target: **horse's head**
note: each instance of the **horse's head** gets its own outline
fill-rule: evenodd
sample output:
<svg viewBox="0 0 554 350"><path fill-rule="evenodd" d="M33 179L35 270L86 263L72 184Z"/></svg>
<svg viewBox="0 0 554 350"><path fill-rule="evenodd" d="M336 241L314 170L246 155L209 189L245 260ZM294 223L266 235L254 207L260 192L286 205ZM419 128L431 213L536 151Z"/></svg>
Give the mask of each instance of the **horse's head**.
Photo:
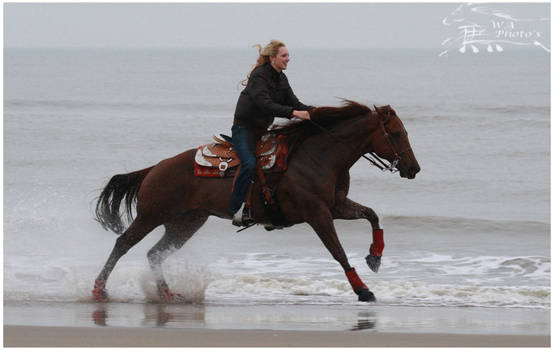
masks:
<svg viewBox="0 0 554 350"><path fill-rule="evenodd" d="M388 160L391 164L391 168L396 168L399 172L401 177L413 179L420 170L420 167L411 148L407 133L402 122L393 109L389 105L381 107L374 106L376 111L377 126L371 135L371 151L375 153L378 157Z"/></svg>

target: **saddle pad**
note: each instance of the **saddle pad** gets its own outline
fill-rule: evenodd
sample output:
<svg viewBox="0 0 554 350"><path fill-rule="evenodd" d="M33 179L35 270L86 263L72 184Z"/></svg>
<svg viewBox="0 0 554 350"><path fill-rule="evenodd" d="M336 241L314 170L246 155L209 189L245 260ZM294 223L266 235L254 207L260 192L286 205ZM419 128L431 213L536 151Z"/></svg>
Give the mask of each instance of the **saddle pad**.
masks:
<svg viewBox="0 0 554 350"><path fill-rule="evenodd" d="M212 143L200 146L198 148L195 155L195 175L202 177L219 177L234 176L238 167L240 164L240 160L233 146L226 142L224 143ZM280 135L265 135L259 142L256 147L256 152L258 165L266 172L277 172L286 170L286 161L288 150L284 136Z"/></svg>

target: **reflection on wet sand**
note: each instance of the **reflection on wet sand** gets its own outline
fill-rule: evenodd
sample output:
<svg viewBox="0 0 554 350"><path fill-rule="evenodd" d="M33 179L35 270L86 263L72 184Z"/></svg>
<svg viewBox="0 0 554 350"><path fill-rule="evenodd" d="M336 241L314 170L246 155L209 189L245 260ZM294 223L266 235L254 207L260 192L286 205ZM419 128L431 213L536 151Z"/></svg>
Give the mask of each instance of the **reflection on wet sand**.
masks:
<svg viewBox="0 0 554 350"><path fill-rule="evenodd" d="M159 327L165 326L170 320L174 319L174 315L165 311L165 306L160 304L161 305L151 305L147 304L144 308L144 316L145 314L144 323L149 324L153 323Z"/></svg>
<svg viewBox="0 0 554 350"><path fill-rule="evenodd" d="M163 327L170 326L171 328L196 326L197 327L204 327L212 323L206 317L206 306L200 305L144 304L142 308L143 317L140 322L142 326L150 326ZM125 315L119 314L125 310L106 303L101 304L96 304L96 308L92 313L92 320L95 325L100 326L111 326L109 321L111 313L115 319L122 319ZM367 311L357 313L356 321L353 326L349 327L344 326L344 330L350 330L354 331L374 329L376 325L377 313ZM275 314L271 312L271 308L266 308L256 313L256 315L248 314L247 318L255 317L263 328L264 325L283 323L282 315ZM319 315L303 315L301 318L303 322L314 323L322 322ZM327 315L326 322L333 324L344 322L343 317ZM244 319L244 315L236 314L232 319L236 318L237 320Z"/></svg>
<svg viewBox="0 0 554 350"><path fill-rule="evenodd" d="M93 312L92 317L93 323L99 326L106 326L106 320L108 316L105 304L99 304L97 309Z"/></svg>
<svg viewBox="0 0 554 350"><path fill-rule="evenodd" d="M517 334L521 335L550 334L550 310L534 310L520 309L399 307L388 305L369 305L365 304L347 305L327 305L255 304L251 305L226 303L178 304L107 303L103 304L88 302L55 303L50 302L24 303L8 303L4 302L4 325L63 327L97 327L106 328L117 327L238 330L282 330L407 332L489 334Z"/></svg>
<svg viewBox="0 0 554 350"><path fill-rule="evenodd" d="M182 305L148 304L144 304L142 309L144 317L141 322L141 326L150 326L165 327L170 321L176 325L181 323L185 324L194 323L201 325L205 325L205 308L201 305ZM116 313L123 311L116 307L112 307L110 312L110 304L103 304L98 304L92 315L92 320L95 325L102 326L110 326L109 321L109 314L112 313L116 318L121 319L122 315Z"/></svg>
<svg viewBox="0 0 554 350"><path fill-rule="evenodd" d="M371 329L374 329L376 325L376 321L377 317L375 312L359 312L358 315L358 321L356 325L352 328L349 330L355 331Z"/></svg>

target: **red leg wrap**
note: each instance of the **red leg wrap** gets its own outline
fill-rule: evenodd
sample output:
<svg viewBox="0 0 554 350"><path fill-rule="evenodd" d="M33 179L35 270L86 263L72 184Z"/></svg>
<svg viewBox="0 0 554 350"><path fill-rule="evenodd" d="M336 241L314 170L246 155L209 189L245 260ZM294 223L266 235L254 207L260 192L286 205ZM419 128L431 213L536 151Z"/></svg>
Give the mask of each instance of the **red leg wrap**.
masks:
<svg viewBox="0 0 554 350"><path fill-rule="evenodd" d="M381 229L375 229L377 230L373 230L373 243L371 244L370 251L371 255L379 257L381 257L385 245L384 243L383 234L383 230Z"/></svg>
<svg viewBox="0 0 554 350"><path fill-rule="evenodd" d="M355 268L353 268L345 272L348 279L354 291L357 293L362 289L368 289L368 288L361 280L356 272Z"/></svg>
<svg viewBox="0 0 554 350"><path fill-rule="evenodd" d="M94 286L92 293L95 300L101 302L107 301L107 295L105 287L106 287L106 281L96 280Z"/></svg>
<svg viewBox="0 0 554 350"><path fill-rule="evenodd" d="M161 302L167 303L171 303L184 302L185 298L180 294L171 292L168 286L164 283L158 287L158 292L160 299Z"/></svg>
<svg viewBox="0 0 554 350"><path fill-rule="evenodd" d="M166 301L172 301L174 295L170 291L167 285L160 287L158 291L161 300Z"/></svg>
<svg viewBox="0 0 554 350"><path fill-rule="evenodd" d="M97 291L101 291L105 290L106 283L105 281L97 280L96 279L94 286L94 290Z"/></svg>

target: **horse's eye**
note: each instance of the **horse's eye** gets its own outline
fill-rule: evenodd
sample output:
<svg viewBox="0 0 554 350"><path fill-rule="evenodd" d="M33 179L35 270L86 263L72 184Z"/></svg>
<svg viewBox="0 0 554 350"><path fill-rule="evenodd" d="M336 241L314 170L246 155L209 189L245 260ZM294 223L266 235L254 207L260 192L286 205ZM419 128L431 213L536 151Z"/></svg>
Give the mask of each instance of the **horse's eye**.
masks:
<svg viewBox="0 0 554 350"><path fill-rule="evenodd" d="M400 131L396 131L398 132L392 132L391 134L392 138L397 139L401 137L402 136L402 132Z"/></svg>

